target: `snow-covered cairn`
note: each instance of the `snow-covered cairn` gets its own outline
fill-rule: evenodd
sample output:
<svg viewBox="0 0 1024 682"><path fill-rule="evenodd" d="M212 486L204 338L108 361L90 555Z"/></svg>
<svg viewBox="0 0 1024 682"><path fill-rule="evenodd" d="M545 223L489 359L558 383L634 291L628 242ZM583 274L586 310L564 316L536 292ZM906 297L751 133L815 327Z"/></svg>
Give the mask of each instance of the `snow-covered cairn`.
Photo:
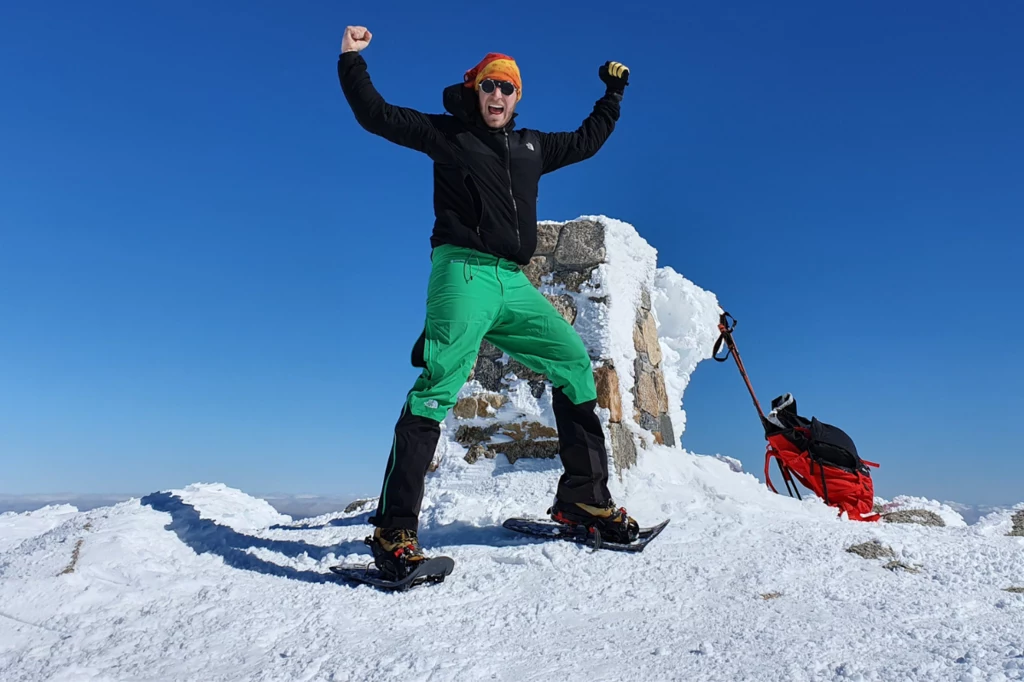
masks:
<svg viewBox="0 0 1024 682"><path fill-rule="evenodd" d="M657 269L657 252L628 224L602 217L584 217L566 223L546 222L538 223L538 249L524 272L582 337L592 360L598 392L599 414L615 469L620 471L636 464L638 451L655 443L677 447L686 421L681 405L683 391L696 362L709 357L719 310L715 298L667 268ZM461 457L470 463L503 454L513 465L520 458L556 458L558 447L549 382L485 341L470 379L460 392L458 403L445 422L432 470L448 457ZM663 302L662 318L679 318L685 328L660 340L656 298Z"/></svg>

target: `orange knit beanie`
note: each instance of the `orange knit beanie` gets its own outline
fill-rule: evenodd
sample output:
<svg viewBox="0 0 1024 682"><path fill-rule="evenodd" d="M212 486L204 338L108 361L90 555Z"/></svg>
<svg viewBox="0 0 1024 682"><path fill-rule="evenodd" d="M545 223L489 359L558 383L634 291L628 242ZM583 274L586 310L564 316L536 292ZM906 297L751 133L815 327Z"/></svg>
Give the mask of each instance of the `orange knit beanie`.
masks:
<svg viewBox="0 0 1024 682"><path fill-rule="evenodd" d="M522 98L522 84L520 71L515 61L512 57L499 53L488 53L481 62L464 74L464 85L469 88L478 89L480 82L488 78L508 81L514 84L518 92L518 97Z"/></svg>

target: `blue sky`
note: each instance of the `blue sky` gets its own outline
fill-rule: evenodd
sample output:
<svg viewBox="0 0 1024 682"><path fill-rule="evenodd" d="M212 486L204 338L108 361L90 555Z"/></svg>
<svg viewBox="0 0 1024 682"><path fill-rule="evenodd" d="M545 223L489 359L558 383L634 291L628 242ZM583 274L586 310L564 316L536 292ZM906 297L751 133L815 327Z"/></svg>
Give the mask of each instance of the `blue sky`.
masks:
<svg viewBox="0 0 1024 682"><path fill-rule="evenodd" d="M1012 2L718 3L610 3L519 3L505 14L482 4L362 3L352 13L339 3L224 2L220 3L7 3L0 25L0 418L0 493L136 493L214 479L251 491L376 494L401 401L416 375L407 355L422 323L432 213L429 160L373 137L356 125L337 84L335 64L344 26L366 24L375 36L365 55L376 85L390 102L440 112L441 90L490 50L512 53L524 72L521 124L547 130L574 129L603 90L596 68L608 58L629 64L632 74L618 130L596 158L545 178L538 210L543 220L602 214L629 221L659 250L659 260L712 291L740 321L736 337L762 402L791 390L804 412L847 429L865 457L881 462L875 490L991 504L1020 501L1021 461L1020 256L1024 242L1024 91L1020 86L1024 5ZM707 362L698 369L686 397L688 450L739 457L752 472L763 467L763 434L736 369Z"/></svg>

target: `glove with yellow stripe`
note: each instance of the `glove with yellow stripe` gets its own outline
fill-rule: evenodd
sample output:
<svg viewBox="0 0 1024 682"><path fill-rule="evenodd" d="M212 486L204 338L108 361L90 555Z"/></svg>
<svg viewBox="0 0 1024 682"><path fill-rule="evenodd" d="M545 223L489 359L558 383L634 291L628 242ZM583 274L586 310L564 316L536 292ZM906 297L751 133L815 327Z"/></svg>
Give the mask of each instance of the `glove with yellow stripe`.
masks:
<svg viewBox="0 0 1024 682"><path fill-rule="evenodd" d="M618 62L609 61L600 67L599 72L599 76L606 85L608 91L622 95L628 83L629 71L628 67Z"/></svg>

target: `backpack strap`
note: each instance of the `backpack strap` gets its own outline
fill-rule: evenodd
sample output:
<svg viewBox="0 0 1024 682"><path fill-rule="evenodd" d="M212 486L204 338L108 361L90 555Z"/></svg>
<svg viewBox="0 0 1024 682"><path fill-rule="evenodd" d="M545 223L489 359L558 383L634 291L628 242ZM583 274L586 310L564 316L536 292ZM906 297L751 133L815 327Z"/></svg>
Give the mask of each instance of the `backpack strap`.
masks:
<svg viewBox="0 0 1024 682"><path fill-rule="evenodd" d="M765 478L767 486L775 493L779 494L771 481L770 474L770 463L772 458L775 458L788 492L790 496L802 501L802 497L790 470L787 466L785 466L777 451L769 444L766 452L765 469Z"/></svg>
<svg viewBox="0 0 1024 682"><path fill-rule="evenodd" d="M778 458L775 450L769 445L766 453L764 474L767 486L775 493L778 494L778 490L774 486L770 477L770 464L773 457ZM781 460L780 463L781 468Z"/></svg>

